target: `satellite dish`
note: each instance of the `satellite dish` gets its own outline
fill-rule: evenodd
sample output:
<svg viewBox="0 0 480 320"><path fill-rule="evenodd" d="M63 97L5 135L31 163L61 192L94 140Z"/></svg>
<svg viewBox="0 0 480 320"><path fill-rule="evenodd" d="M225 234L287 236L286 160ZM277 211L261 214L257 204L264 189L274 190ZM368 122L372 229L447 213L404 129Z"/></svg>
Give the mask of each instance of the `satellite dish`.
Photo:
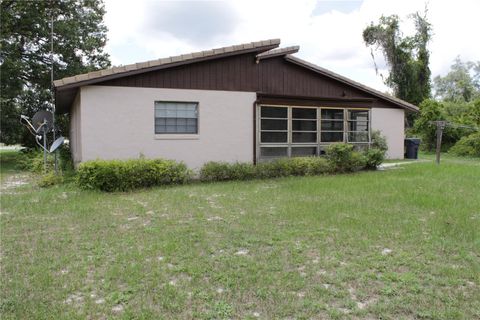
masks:
<svg viewBox="0 0 480 320"><path fill-rule="evenodd" d="M53 128L53 115L51 112L44 110L39 110L32 118L32 124L36 131L37 132L48 132L52 130Z"/></svg>
<svg viewBox="0 0 480 320"><path fill-rule="evenodd" d="M53 152L61 146L64 142L65 138L62 136L58 138L52 143L52 144L49 151L51 153Z"/></svg>

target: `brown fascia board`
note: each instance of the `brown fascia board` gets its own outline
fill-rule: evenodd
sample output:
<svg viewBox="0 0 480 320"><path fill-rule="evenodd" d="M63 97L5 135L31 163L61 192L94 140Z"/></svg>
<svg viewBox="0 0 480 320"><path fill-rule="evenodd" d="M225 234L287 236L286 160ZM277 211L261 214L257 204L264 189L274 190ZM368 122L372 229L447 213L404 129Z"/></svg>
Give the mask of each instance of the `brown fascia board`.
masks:
<svg viewBox="0 0 480 320"><path fill-rule="evenodd" d="M218 54L213 54L197 57L193 54L191 59L161 64L156 66L146 67L139 69L121 71L112 73L108 72L114 68L98 71L99 72L109 73L103 76L91 79L54 86L56 91L60 91L97 83L123 77L149 72L164 69L171 68L183 65L206 61L237 55L255 52L263 52L271 50L279 46L280 43L278 39L270 40L272 44L254 47L253 45L246 49L239 49ZM175 59L170 59L171 61ZM58 81L63 79L59 79Z"/></svg>
<svg viewBox="0 0 480 320"><path fill-rule="evenodd" d="M276 49L275 49L264 52L261 53L256 56L256 61L258 64L260 60L265 59L281 56L284 56L288 54L293 54L298 52L300 48L299 46L292 46L288 47Z"/></svg>
<svg viewBox="0 0 480 320"><path fill-rule="evenodd" d="M419 112L419 108L416 106L400 99L390 96L374 89L369 87L331 71L306 61L296 57L290 55L286 55L285 58L288 61L298 65L309 69L315 72L336 80L343 83L351 86L371 94L377 97L388 101L396 105L409 111L415 112Z"/></svg>

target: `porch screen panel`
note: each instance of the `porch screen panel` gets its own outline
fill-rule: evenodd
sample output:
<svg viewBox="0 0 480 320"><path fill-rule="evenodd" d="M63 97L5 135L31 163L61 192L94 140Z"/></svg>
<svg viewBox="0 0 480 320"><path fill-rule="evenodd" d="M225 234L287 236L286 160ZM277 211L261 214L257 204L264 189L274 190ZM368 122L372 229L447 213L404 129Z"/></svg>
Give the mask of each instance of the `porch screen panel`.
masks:
<svg viewBox="0 0 480 320"><path fill-rule="evenodd" d="M348 116L347 141L350 142L369 143L369 110L347 110Z"/></svg>
<svg viewBox="0 0 480 320"><path fill-rule="evenodd" d="M293 107L292 110L292 143L317 143L317 108L297 108Z"/></svg>
<svg viewBox="0 0 480 320"><path fill-rule="evenodd" d="M321 142L344 142L344 109L321 109L321 134L320 136Z"/></svg>
<svg viewBox="0 0 480 320"><path fill-rule="evenodd" d="M260 143L288 143L288 109L285 107L274 107L262 106L260 114Z"/></svg>

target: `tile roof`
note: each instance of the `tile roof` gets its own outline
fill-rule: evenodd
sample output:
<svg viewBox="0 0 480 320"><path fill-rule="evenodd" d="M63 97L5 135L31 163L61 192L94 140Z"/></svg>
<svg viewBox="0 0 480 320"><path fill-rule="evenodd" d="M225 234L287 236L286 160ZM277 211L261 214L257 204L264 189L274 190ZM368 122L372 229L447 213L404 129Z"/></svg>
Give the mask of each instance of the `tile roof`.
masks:
<svg viewBox="0 0 480 320"><path fill-rule="evenodd" d="M261 50L264 47L277 47L280 43L280 39L268 39L270 40L265 40L224 47L208 50L164 58L143 62L121 66L96 71L65 78L54 81L54 86L58 88L67 85L100 78L116 74L118 74L166 65L174 63L185 62L194 62L201 59L213 57L225 54L229 54L246 50L257 49L257 48Z"/></svg>
<svg viewBox="0 0 480 320"><path fill-rule="evenodd" d="M258 61L262 59L284 55L297 53L301 47L297 46L290 46L288 47L287 47L266 51L256 55Z"/></svg>

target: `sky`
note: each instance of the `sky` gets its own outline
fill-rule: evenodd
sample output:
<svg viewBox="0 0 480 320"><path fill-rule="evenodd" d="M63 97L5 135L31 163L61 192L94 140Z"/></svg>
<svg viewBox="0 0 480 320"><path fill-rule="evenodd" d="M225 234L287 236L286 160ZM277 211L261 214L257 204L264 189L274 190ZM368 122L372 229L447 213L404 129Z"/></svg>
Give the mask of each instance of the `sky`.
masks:
<svg viewBox="0 0 480 320"><path fill-rule="evenodd" d="M122 65L237 44L276 38L281 38L281 47L299 45L300 49L296 56L381 91L389 91L375 70L370 49L363 43L362 32L371 22L377 23L381 15L397 14L401 20L401 29L404 35L412 35L414 27L409 15L418 11L423 13L427 4L427 16L433 28L433 36L429 46L430 54L430 66L433 76L446 74L457 55L464 61L480 61L480 41L475 40L476 20L480 11L480 0L342 0L320 0L272 1L266 0L194 1L126 0L104 0L106 9L105 22L109 30L106 49L114 65ZM381 52L376 51L375 60L380 74L388 74Z"/></svg>

